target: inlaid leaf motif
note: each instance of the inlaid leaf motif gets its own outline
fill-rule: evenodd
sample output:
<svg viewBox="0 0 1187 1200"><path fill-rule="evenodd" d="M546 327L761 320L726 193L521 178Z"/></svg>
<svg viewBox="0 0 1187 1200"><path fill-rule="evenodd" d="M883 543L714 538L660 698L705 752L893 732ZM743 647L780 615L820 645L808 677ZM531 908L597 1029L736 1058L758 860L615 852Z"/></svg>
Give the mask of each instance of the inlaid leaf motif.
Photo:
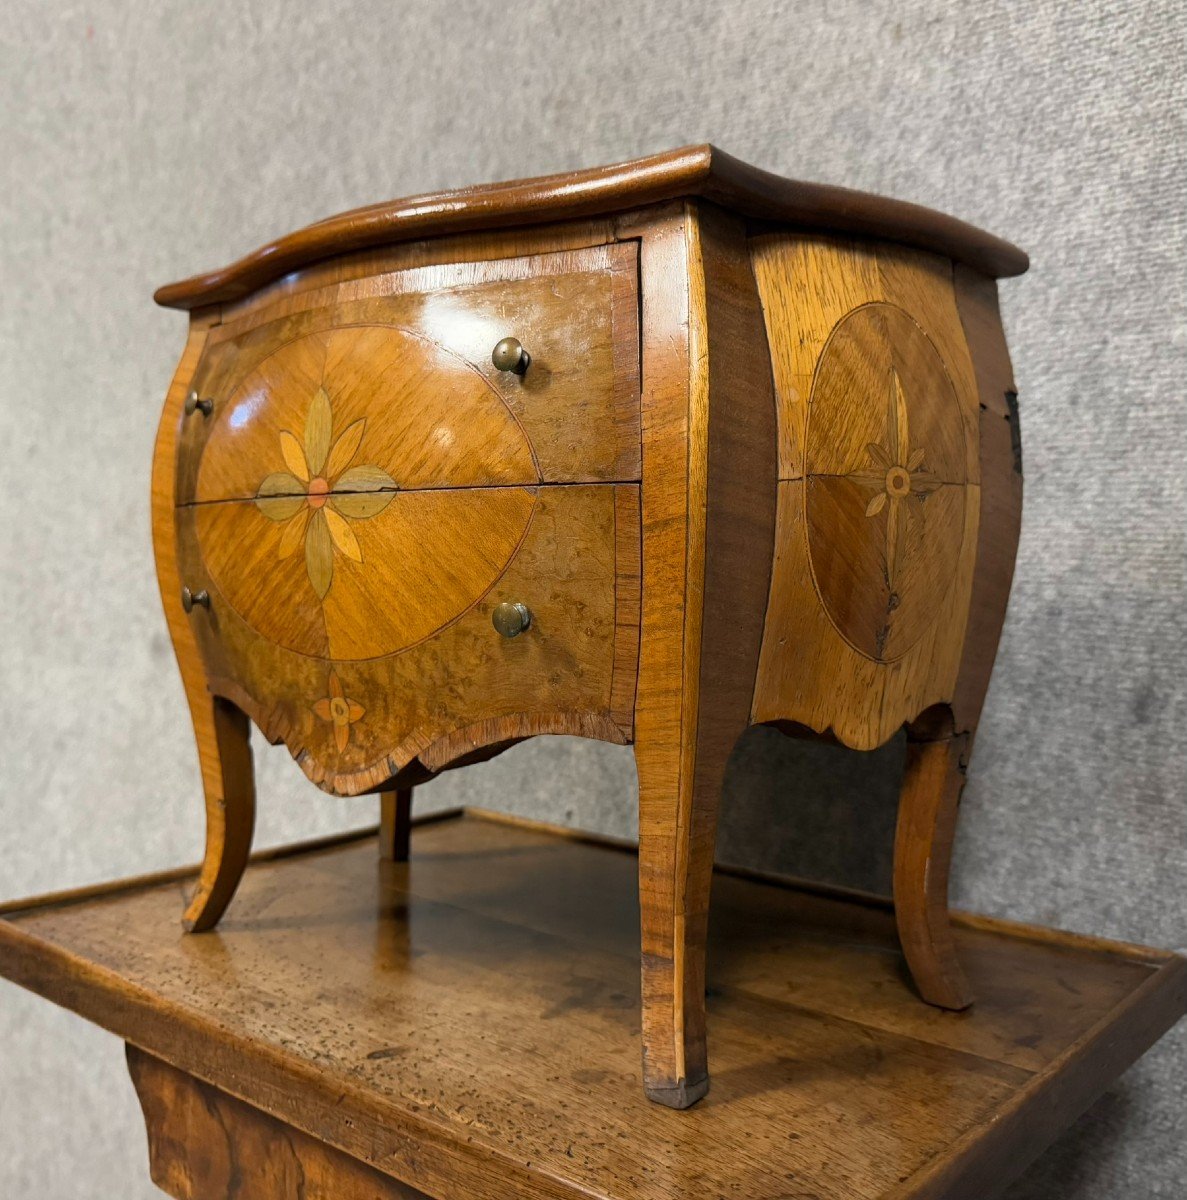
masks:
<svg viewBox="0 0 1187 1200"><path fill-rule="evenodd" d="M909 444L908 407L898 372L891 369L891 393L888 405L888 450L893 463L903 463L907 456Z"/></svg>
<svg viewBox="0 0 1187 1200"><path fill-rule="evenodd" d="M321 476L330 450L332 427L332 411L330 401L324 387L317 390L307 414L305 433L305 456L311 477Z"/></svg>
<svg viewBox="0 0 1187 1200"><path fill-rule="evenodd" d="M276 472L266 477L259 487L255 500L257 507L268 519L279 522L288 520L297 514L306 503L305 490L300 480L288 472Z"/></svg>
<svg viewBox="0 0 1187 1200"><path fill-rule="evenodd" d="M362 465L348 469L337 479L335 487L338 492L373 491L383 489L395 489L395 482L387 472L376 466Z"/></svg>
<svg viewBox="0 0 1187 1200"><path fill-rule="evenodd" d="M305 539L307 573L316 594L323 601L329 590L333 575L333 542L322 510L318 510L309 520Z"/></svg>
<svg viewBox="0 0 1187 1200"><path fill-rule="evenodd" d="M359 419L354 422L343 432L334 445L326 464L324 474L329 479L335 479L352 461L359 448L366 424L366 419ZM341 486L340 480L336 486Z"/></svg>
<svg viewBox="0 0 1187 1200"><path fill-rule="evenodd" d="M281 452L286 465L300 484L308 483L310 476L305 453L296 437L291 432L282 431L280 435Z"/></svg>
<svg viewBox="0 0 1187 1200"><path fill-rule="evenodd" d="M324 510L324 518L335 546L350 559L356 562L362 562L363 556L356 536L346 519L330 508Z"/></svg>
<svg viewBox="0 0 1187 1200"><path fill-rule="evenodd" d="M282 533L279 554L280 559L291 557L301 545L306 533L306 527L311 515L311 511L306 505L285 527Z"/></svg>
<svg viewBox="0 0 1187 1200"><path fill-rule="evenodd" d="M385 509L395 494L396 484L389 474L376 466L365 465L348 469L337 479L336 490L330 499L330 506L343 515L353 519L366 519L374 516Z"/></svg>

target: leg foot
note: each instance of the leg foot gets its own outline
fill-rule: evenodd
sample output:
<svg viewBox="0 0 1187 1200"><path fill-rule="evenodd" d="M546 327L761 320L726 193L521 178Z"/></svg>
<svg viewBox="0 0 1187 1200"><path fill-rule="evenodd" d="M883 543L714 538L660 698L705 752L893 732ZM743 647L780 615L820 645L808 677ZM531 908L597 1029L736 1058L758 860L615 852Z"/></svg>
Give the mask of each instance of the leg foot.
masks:
<svg viewBox="0 0 1187 1200"><path fill-rule="evenodd" d="M412 788L407 787L381 793L381 822L379 834L379 854L383 861L407 862L409 856Z"/></svg>
<svg viewBox="0 0 1187 1200"><path fill-rule="evenodd" d="M255 801L248 719L241 711L223 699L211 699L208 721L206 709L194 715L206 800L206 852L197 888L182 921L189 932L201 932L215 927L234 894L247 864L254 829Z"/></svg>
<svg viewBox="0 0 1187 1200"><path fill-rule="evenodd" d="M934 741L909 741L908 756L900 798L894 857L894 896L896 919L904 954L917 988L925 1002L947 1009L960 1010L972 1004L973 996L958 961L948 915L949 870L959 804L971 740L967 734Z"/></svg>
<svg viewBox="0 0 1187 1200"><path fill-rule="evenodd" d="M700 1082L694 1085L683 1083L676 1087L667 1087L655 1086L645 1080L645 1093L650 1100L675 1109L685 1109L691 1106L706 1095L709 1089L709 1079L707 1074Z"/></svg>

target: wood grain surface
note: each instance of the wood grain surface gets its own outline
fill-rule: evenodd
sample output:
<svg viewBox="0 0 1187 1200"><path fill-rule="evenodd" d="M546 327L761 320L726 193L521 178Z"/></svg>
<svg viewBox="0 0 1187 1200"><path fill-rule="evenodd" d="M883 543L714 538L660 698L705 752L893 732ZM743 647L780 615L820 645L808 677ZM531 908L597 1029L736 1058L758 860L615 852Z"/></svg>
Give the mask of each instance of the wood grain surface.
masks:
<svg viewBox="0 0 1187 1200"><path fill-rule="evenodd" d="M130 1045L126 1048L129 1070L139 1098L148 1134L150 1176L159 1189L179 1200L423 1200L425 1193L410 1188L312 1137Z"/></svg>
<svg viewBox="0 0 1187 1200"><path fill-rule="evenodd" d="M896 836L895 894L901 939L920 994L936 1005L959 1010L973 1001L947 926L947 888L961 791L1008 597L1021 503L1020 445L1009 369L993 281L940 258L913 250L773 232L752 241L754 266L771 346L779 415L779 500L774 568L753 717L787 729L822 733L856 749L874 749L906 725L911 735Z"/></svg>
<svg viewBox="0 0 1187 1200"><path fill-rule="evenodd" d="M640 469L636 244L582 245L590 236L566 230L519 237L519 254L497 260L491 238L454 239L453 248L474 261L442 262L441 248L406 248L377 273L358 275L349 266L207 322L199 360L187 381L215 407L182 418L177 451L177 537L188 587L211 593L211 608L191 614L185 635L198 634L212 691L243 707L273 740L284 740L310 776L332 791L371 790L417 761L437 764L539 732L571 732L623 741L631 732L639 601L638 488L540 492L540 485L636 480ZM534 611L532 632L501 647L488 612L508 588ZM533 357L523 378L497 371L489 351L505 335L518 335ZM457 624L471 628L460 654Z"/></svg>
<svg viewBox="0 0 1187 1200"><path fill-rule="evenodd" d="M279 535L271 521L252 521L252 501L178 508L179 558L191 587L208 589L212 602L187 618L203 657L211 690L246 711L272 741L283 741L310 779L326 790L347 795L379 789L415 760L437 769L481 746L547 732L568 732L624 743L632 732L623 681L632 683L638 642L638 485L509 489L506 503L497 490L398 492L388 507L399 521L402 508L430 507L434 539L419 542L396 523L385 533L382 517L359 523L364 563L341 560L325 602L310 587L303 562L279 557ZM475 540L475 507L521 505L521 538L498 570L488 557L497 539ZM504 600L527 604L533 616L529 631L509 641L492 627L491 610ZM254 538L211 535L251 525ZM234 563L223 563L227 545Z"/></svg>
<svg viewBox="0 0 1187 1200"><path fill-rule="evenodd" d="M289 273L329 257L406 240L473 230L491 230L613 213L685 197L701 197L747 216L774 220L804 228L862 235L939 252L992 276L1021 274L1028 267L1027 255L1010 244L954 218L916 205L837 187L789 180L751 166L703 143L611 166L417 196L357 209L320 222L267 245L226 268L160 288L156 294L158 304L186 309L234 301Z"/></svg>
<svg viewBox="0 0 1187 1200"><path fill-rule="evenodd" d="M709 1022L714 1048L714 1086L705 1101L684 1113L648 1103L639 1089L636 863L633 854L583 838L472 815L413 827L410 861L379 864L371 837L269 859L248 871L238 902L216 934L186 939L176 928L176 877L9 907L0 925L0 973L92 1019L154 1057L259 1111L247 1115L193 1083L151 1094L177 1097L177 1113L155 1109L158 1164L228 1150L210 1125L226 1114L245 1155L263 1153L268 1129L277 1170L292 1162L274 1120L313 1139L294 1151L305 1164L333 1149L359 1161L343 1172L342 1196L363 1165L429 1195L474 1200L515 1196L653 1198L689 1195L813 1196L823 1200L988 1200L1187 1009L1187 964L1173 955L984 919L957 917L954 933L980 1003L960 1015L921 1005L905 978L891 909L883 902L717 873L709 942ZM194 1112L195 1132L160 1147L198 1095L214 1107ZM217 1179L218 1161L200 1165Z"/></svg>
<svg viewBox="0 0 1187 1200"><path fill-rule="evenodd" d="M351 453L326 482L333 491L340 471L368 464L383 470L398 489L565 482L630 481L639 478L639 403L636 247L633 243L548 252L554 242L521 238L517 255L502 259L423 264L424 255L404 255L377 265L372 275L318 278L315 285L262 297L242 314L224 316L211 331L192 384L215 405L210 417L195 413L186 420L179 446L177 496L180 503L254 497L269 473L301 474L290 438L302 449L313 400L322 389L330 401L336 439L352 432ZM514 335L532 355L531 365L522 377L495 369L490 357L496 342ZM458 254L480 249L462 242Z"/></svg>

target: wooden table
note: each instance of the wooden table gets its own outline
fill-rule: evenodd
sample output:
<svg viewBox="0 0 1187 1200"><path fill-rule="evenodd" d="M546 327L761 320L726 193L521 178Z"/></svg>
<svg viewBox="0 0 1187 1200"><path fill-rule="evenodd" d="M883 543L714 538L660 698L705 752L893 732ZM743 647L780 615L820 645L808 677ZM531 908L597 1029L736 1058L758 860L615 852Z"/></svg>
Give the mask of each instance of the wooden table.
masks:
<svg viewBox="0 0 1187 1200"><path fill-rule="evenodd" d="M0 925L0 973L122 1036L147 1121L153 1179L178 1198L353 1200L394 1197L702 1197L831 1199L992 1196L1187 1010L1187 961L1167 953L974 917L957 917L957 938L979 999L968 1013L945 1013L920 1002L907 984L889 907L874 899L718 871L710 948L709 1034L718 1066L706 1101L685 1113L648 1103L637 1085L639 984L635 855L628 848L468 811L418 825L409 863L380 862L371 836L356 836L259 858L218 933L183 936L177 914L191 874L180 872L6 906Z"/></svg>

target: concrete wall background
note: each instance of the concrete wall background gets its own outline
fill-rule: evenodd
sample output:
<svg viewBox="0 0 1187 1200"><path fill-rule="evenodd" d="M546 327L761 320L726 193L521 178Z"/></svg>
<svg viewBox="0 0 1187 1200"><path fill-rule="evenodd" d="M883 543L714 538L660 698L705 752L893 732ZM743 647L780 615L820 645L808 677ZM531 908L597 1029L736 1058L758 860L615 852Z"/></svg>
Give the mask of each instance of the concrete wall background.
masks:
<svg viewBox="0 0 1187 1200"><path fill-rule="evenodd" d="M704 139L777 172L881 191L946 209L1013 239L1032 252L1032 273L1002 289L1021 395L1028 493L1014 598L973 766L959 841L954 898L961 906L1154 944L1187 947L1184 463L1187 458L1187 196L1187 7L1180 3L821 0L666 4L343 0L338 3L8 0L0 26L0 626L0 897L12 897L193 861L202 837L196 758L156 591L148 524L148 471L158 409L182 342L183 318L152 307L154 285L222 262L273 236L343 208L410 192L591 165ZM0 1195L17 1200L149 1195L142 1125L114 1038L0 983ZM752 731L731 766L722 838L724 857L865 886L886 884L899 745L865 758ZM1187 1169L1187 1034L1171 1035L1009 1192L1011 1200L1181 1196ZM561 739L538 741L425 789L425 803L475 802L617 833L634 828L633 771L629 751ZM313 791L282 751L260 749L261 845L371 821L373 801L335 801Z"/></svg>

